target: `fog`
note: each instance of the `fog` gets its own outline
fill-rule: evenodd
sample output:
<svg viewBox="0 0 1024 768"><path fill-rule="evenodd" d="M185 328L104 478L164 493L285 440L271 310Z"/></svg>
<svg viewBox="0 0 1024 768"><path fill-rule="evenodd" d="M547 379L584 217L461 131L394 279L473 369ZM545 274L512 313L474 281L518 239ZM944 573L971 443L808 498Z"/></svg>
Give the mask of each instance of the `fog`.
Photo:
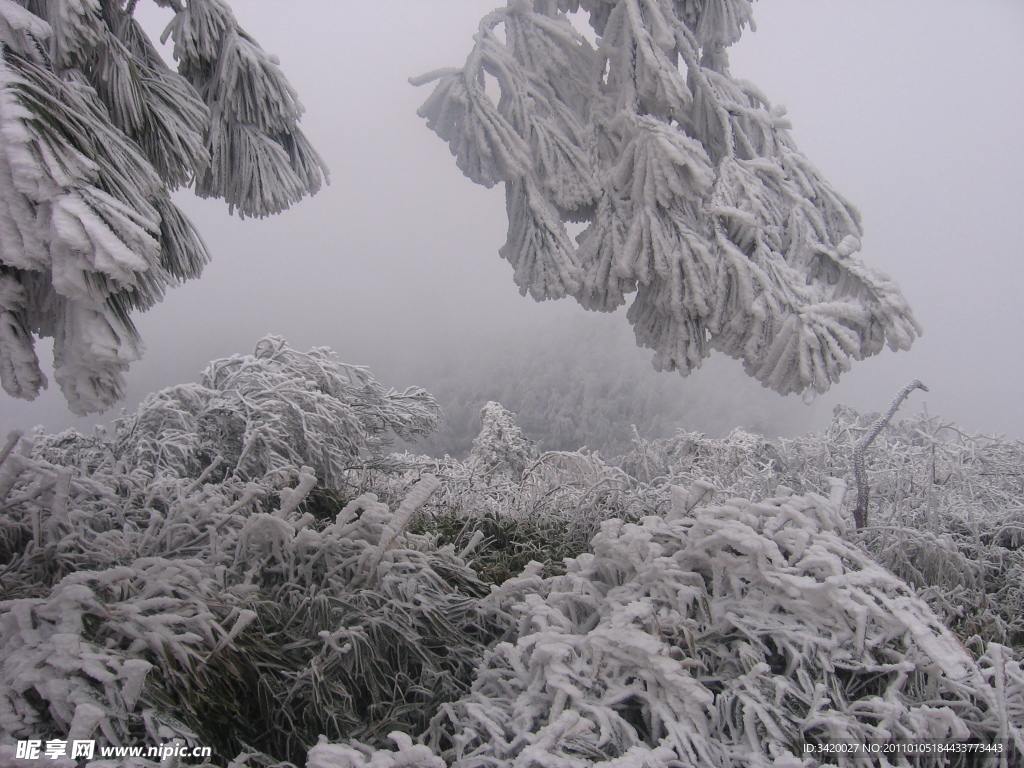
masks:
<svg viewBox="0 0 1024 768"><path fill-rule="evenodd" d="M523 355L525 337L542 344L567 323L605 323L570 301L538 303L518 295L509 266L496 255L505 235L504 193L475 186L460 174L446 147L415 114L430 90L409 86L407 77L463 62L478 21L498 0L422 0L406 2L236 0L231 4L240 22L280 63L308 110L301 126L331 167L331 186L279 216L261 220L229 218L225 204L179 193L175 199L197 225L214 257L202 278L178 289L136 321L148 351L130 370L128 408L155 389L191 380L214 358L248 352L266 332L284 336L293 347L330 346L347 362L367 365L389 386L427 385L440 369L456 373L470 359ZM1013 0L943 1L766 0L754 6L758 27L732 48L732 74L754 81L773 102L787 106L797 144L864 216L863 260L897 280L925 331L910 352L885 353L859 364L813 405L777 396L736 374L738 363L716 359L686 379L670 373L680 399L718 397L714 423L694 426L719 433L751 424L753 410L780 435L825 426L837 402L863 410L881 410L905 383L920 378L931 390L912 397L907 409L927 408L966 429L1024 438L1024 306L1019 297L1024 253L1019 229L1024 211L1024 154L1019 133L1024 121L1024 5ZM33 404L0 398L3 426L89 429L114 415L71 417L54 383ZM650 375L649 354L621 342L620 334L608 337L643 378ZM144 22L157 38L168 16L143 2Z"/></svg>

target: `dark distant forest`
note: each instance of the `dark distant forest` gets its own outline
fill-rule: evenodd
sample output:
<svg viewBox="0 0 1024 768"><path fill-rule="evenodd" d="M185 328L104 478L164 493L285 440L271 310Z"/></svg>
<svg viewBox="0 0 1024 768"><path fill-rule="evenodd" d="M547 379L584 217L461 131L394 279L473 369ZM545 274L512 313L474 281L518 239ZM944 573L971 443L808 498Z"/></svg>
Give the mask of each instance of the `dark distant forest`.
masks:
<svg viewBox="0 0 1024 768"><path fill-rule="evenodd" d="M766 390L752 390L738 362L716 358L707 363L719 375L682 377L655 372L646 359L649 353L636 347L631 330L615 316L583 314L564 323L508 329L499 339L471 357L441 357L418 373L417 383L432 393L443 411L443 420L436 431L415 444L416 452L464 459L480 429L480 409L489 401L499 402L514 414L523 434L542 450L576 450L584 447L608 457L630 452L635 433L647 440L671 437L681 428L721 438L736 426L769 437L806 430L811 416L795 398L784 399Z"/></svg>

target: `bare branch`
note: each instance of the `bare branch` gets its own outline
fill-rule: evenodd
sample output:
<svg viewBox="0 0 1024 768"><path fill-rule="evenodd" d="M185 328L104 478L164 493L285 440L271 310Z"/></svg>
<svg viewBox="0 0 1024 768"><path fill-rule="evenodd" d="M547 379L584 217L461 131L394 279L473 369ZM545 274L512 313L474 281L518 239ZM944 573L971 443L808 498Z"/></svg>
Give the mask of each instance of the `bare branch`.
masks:
<svg viewBox="0 0 1024 768"><path fill-rule="evenodd" d="M853 460L857 493L857 505L854 511L854 520L858 530L866 527L869 496L869 487L867 482L864 458L867 449L889 422L900 406L914 389L929 390L920 380L914 380L900 391L890 404L885 414L875 421L868 433L857 442L854 448Z"/></svg>

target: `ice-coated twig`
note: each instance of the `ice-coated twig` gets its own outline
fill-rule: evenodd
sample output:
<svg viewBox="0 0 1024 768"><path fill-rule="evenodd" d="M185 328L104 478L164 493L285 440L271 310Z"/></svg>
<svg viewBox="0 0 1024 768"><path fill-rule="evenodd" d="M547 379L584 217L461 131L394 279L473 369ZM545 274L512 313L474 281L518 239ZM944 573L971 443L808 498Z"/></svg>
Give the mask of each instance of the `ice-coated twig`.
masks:
<svg viewBox="0 0 1024 768"><path fill-rule="evenodd" d="M185 489L184 495L188 496L200 486L224 463L222 456L216 456L204 470L196 480Z"/></svg>
<svg viewBox="0 0 1024 768"><path fill-rule="evenodd" d="M378 547L378 552L380 556L392 547L396 539L406 528L413 514L420 509L439 488L441 482L433 475L426 472L410 490L392 516L381 535Z"/></svg>
<svg viewBox="0 0 1024 768"><path fill-rule="evenodd" d="M7 440L4 446L0 451L0 466L1 466L23 435L23 432L19 430L14 430L8 433Z"/></svg>
<svg viewBox="0 0 1024 768"><path fill-rule="evenodd" d="M900 406L914 389L929 390L920 380L914 380L903 388L891 402L886 412L873 423L867 434L857 441L853 451L853 462L857 492L857 502L854 512L855 525L858 530L866 528L868 520L868 507L870 490L867 480L865 465L865 454L868 448L890 421Z"/></svg>
<svg viewBox="0 0 1024 768"><path fill-rule="evenodd" d="M485 538L484 532L480 530L475 530L469 541L463 549L459 553L459 558L465 560L466 560Z"/></svg>
<svg viewBox="0 0 1024 768"><path fill-rule="evenodd" d="M299 481L295 488L280 490L281 506L273 515L282 518L288 518L297 508L317 483L317 479L311 468L303 465L299 473Z"/></svg>
<svg viewBox="0 0 1024 768"><path fill-rule="evenodd" d="M51 509L54 519L58 520L66 524L70 525L71 521L68 515L68 508L69 494L72 477L72 470L68 467L61 467L57 473L56 480L54 486L54 495Z"/></svg>
<svg viewBox="0 0 1024 768"><path fill-rule="evenodd" d="M715 490L714 484L704 480L699 479L694 481L688 489L681 486L673 486L671 493L671 509L668 515L668 519L675 519L687 516L699 504L709 497Z"/></svg>

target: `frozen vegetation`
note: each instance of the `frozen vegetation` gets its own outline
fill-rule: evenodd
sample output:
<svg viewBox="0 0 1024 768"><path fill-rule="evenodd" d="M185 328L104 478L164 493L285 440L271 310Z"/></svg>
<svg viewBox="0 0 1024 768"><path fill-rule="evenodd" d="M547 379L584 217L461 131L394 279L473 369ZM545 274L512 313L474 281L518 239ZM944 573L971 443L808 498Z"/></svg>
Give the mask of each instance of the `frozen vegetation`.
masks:
<svg viewBox="0 0 1024 768"><path fill-rule="evenodd" d="M37 765L17 757L16 741L94 739L102 746L183 742L212 748L219 766L350 768L812 767L820 762L802 744L971 743L988 751L871 757L874 765L1019 765L1024 757L1024 529L1023 444L970 435L926 413L891 426L841 409L826 433L778 442L739 431L717 440L692 432L633 438L616 460L580 449L570 428L556 451L536 443L500 402L480 403L480 428L463 459L393 451L437 428L441 408L424 389L391 390L322 347L302 353L269 336L252 353L212 362L199 381L156 392L103 433L11 434L0 456L0 768ZM897 285L859 260L860 216L794 146L784 110L729 73L727 49L751 22L749 0L513 0L483 20L466 64L419 78L437 84L420 111L475 183L505 185L510 233L502 251L521 290L539 300L571 296L588 309L610 311L632 299L627 318L658 369L691 372L715 349L741 361L747 373L777 393L826 391L857 359L910 346L920 330ZM275 213L320 188L327 170L297 127L302 108L276 63L241 29L224 0L164 0L177 70L167 67L133 17L135 0L0 0L0 385L29 400L47 385L34 349L36 336L54 337L55 377L76 413L101 411L124 394L123 371L142 351L131 317L201 271L208 254L168 195L185 184L248 217ZM573 427L555 386L535 379L527 390L541 419ZM628 425L630 413L604 413L583 435ZM572 391L584 413L616 392ZM95 764L156 766L134 757Z"/></svg>
<svg viewBox="0 0 1024 768"><path fill-rule="evenodd" d="M780 394L823 392L857 361L888 348L907 350L921 331L897 284L860 260L860 216L796 147L785 112L754 86L731 75L727 50L753 22L751 0L513 0L483 18L464 66L427 73L414 82L436 84L419 113L448 144L460 169L477 184L506 187L509 239L501 249L522 292L538 300L571 296L588 310L611 311L630 302L627 317L640 346L653 350L657 369L690 373L715 350L741 361L748 374ZM298 126L304 108L276 61L247 34L225 0L154 0L172 15L161 40L172 42L173 69L135 18L136 0L3 0L0 11L0 384L11 396L32 399L49 384L35 350L38 337L53 337L55 377L71 409L78 415L103 411L125 396L124 372L144 351L132 315L152 307L174 286L199 276L209 256L197 232L170 198L175 189L191 186L199 196L221 198L242 217L271 215L316 192L328 178L327 168Z"/></svg>
<svg viewBox="0 0 1024 768"><path fill-rule="evenodd" d="M176 70L169 67L133 14L137 3L102 0L2 0L0 8L0 384L9 395L33 400L48 383L36 354L36 337L53 337L55 377L72 411L82 414L104 411L125 395L124 372L144 351L131 314L155 306L170 288L198 276L210 258L197 231L170 198L172 190L191 185L199 196L223 198L240 216L267 216L319 190L328 170L297 125L304 108L275 61L240 27L228 5L220 0L157 0L175 12L163 38L172 40Z"/></svg>
<svg viewBox="0 0 1024 768"><path fill-rule="evenodd" d="M30 765L14 757L17 738L94 738L101 744L159 744L174 738L214 748L217 765L337 767L448 766L814 766L802 742L970 741L1006 751L874 762L878 765L1018 765L1024 750L1024 503L1022 443L970 435L922 413L885 428L864 456L872 499L866 528L853 526L853 447L875 419L840 408L827 432L774 442L739 430L721 440L681 431L671 438L636 440L627 454L609 461L592 452L540 451L499 403L485 405L480 431L465 461L389 451L390 441L429 432L440 416L430 394L383 389L365 369L342 364L325 348L302 353L269 336L250 354L212 362L200 381L155 393L106 433L11 436L0 462L0 765Z"/></svg>
<svg viewBox="0 0 1024 768"><path fill-rule="evenodd" d="M512 0L483 18L464 66L438 70L413 79L414 84L436 83L418 113L449 147L459 169L473 182L488 187L504 184L509 235L498 253L509 263L521 292L539 301L571 297L588 310L611 312L633 295L626 315L639 346L653 350L656 369L690 374L715 350L741 361L748 374L779 394L825 392L856 361L889 349L908 349L921 331L897 284L857 258L862 233L859 214L795 146L784 107L772 104L761 89L730 74L728 50L753 23L751 0L558 0L531 2Z"/></svg>

